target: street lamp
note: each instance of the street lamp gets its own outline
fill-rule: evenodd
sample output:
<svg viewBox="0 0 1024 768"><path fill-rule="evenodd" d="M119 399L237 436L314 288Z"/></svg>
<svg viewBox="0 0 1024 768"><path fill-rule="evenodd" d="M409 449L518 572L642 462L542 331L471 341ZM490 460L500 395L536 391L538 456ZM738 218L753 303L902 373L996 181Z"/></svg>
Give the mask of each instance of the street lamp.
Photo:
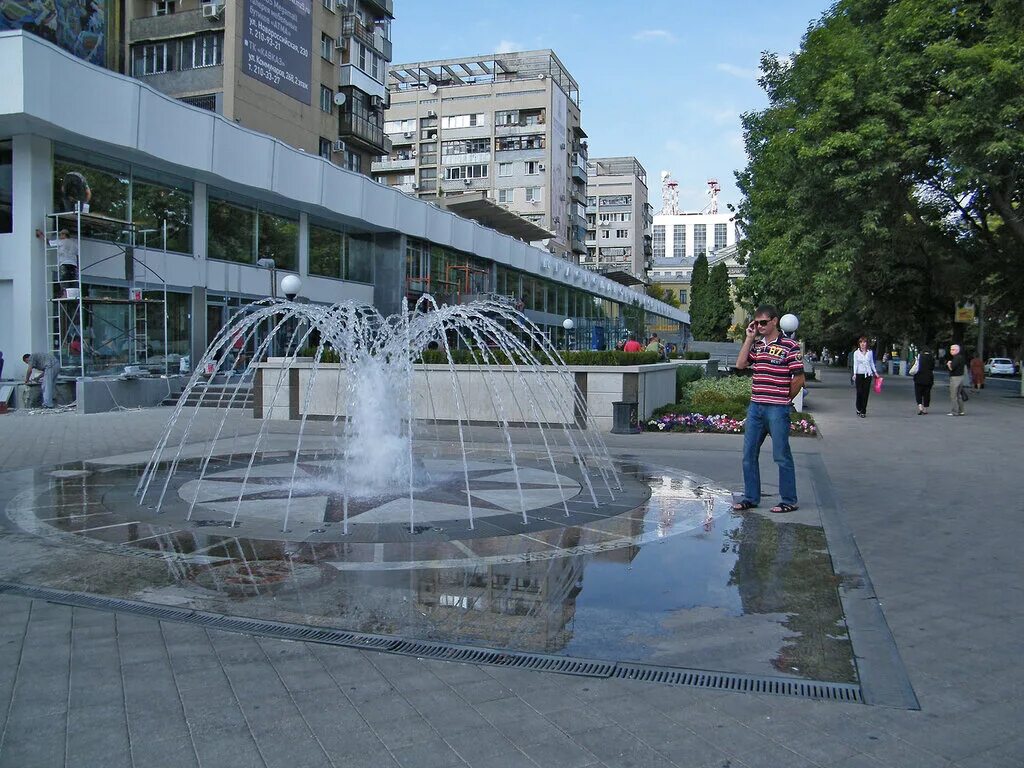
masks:
<svg viewBox="0 0 1024 768"><path fill-rule="evenodd" d="M260 258L257 262L257 266L269 269L271 273L271 298L275 299L277 298L276 291L276 261L272 258Z"/></svg>
<svg viewBox="0 0 1024 768"><path fill-rule="evenodd" d="M281 284L281 290L289 301L293 301L301 289L302 283L300 279L295 275L289 274L282 279Z"/></svg>

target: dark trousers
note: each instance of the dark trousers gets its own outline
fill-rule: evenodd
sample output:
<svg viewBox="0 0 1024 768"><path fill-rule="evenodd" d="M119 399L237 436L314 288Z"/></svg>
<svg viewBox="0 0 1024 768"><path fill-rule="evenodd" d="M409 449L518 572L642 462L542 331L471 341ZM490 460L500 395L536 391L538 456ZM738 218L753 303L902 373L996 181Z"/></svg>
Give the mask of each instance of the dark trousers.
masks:
<svg viewBox="0 0 1024 768"><path fill-rule="evenodd" d="M857 413L866 413L867 405L872 385L872 379L874 378L869 375L857 374L855 378L856 396L856 409Z"/></svg>
<svg viewBox="0 0 1024 768"><path fill-rule="evenodd" d="M930 407L930 399L932 384L921 384L915 383L914 386L915 398L917 405L927 408Z"/></svg>

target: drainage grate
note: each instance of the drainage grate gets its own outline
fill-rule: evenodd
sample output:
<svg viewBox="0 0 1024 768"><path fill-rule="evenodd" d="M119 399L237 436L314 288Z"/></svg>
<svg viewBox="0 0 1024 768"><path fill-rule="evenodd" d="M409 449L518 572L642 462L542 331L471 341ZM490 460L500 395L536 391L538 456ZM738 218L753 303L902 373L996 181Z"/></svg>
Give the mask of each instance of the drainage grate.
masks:
<svg viewBox="0 0 1024 768"><path fill-rule="evenodd" d="M860 687L854 684L823 682L685 669L619 662L611 676L617 679L633 680L709 689L858 703L863 703Z"/></svg>
<svg viewBox="0 0 1024 768"><path fill-rule="evenodd" d="M623 662L614 662L457 645L434 641L420 641L327 628L221 615L134 601L11 583L0 583L0 592L66 605L145 616L150 618L194 624L215 630L392 653L427 659L507 667L595 678L609 678L748 693L766 694L864 704L860 688L856 684L833 683L726 673Z"/></svg>

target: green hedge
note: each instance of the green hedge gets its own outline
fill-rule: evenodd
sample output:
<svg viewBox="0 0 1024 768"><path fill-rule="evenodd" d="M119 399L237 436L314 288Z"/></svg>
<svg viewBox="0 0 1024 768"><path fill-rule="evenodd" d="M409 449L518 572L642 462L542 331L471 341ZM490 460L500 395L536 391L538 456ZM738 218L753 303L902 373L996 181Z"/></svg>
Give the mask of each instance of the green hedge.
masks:
<svg viewBox="0 0 1024 768"><path fill-rule="evenodd" d="M706 415L725 415L739 419L745 416L751 393L751 379L747 377L727 376L727 377L707 379L701 378L678 387L676 403L656 410L653 415L657 416L669 413L694 413ZM687 366L680 366L680 370L686 370ZM677 386L679 380L677 371Z"/></svg>

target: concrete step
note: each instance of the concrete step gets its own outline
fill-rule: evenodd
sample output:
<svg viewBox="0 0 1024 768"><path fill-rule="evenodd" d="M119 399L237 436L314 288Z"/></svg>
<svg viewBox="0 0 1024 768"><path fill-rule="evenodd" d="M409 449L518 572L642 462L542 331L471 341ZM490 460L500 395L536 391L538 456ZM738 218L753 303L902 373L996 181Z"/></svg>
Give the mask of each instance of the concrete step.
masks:
<svg viewBox="0 0 1024 768"><path fill-rule="evenodd" d="M253 408L253 395L251 386L244 386L235 391L235 385L212 385L194 388L189 394L184 405L194 407L198 405L202 407L214 407L240 409ZM169 406L177 405L181 396L181 391L164 399L161 404Z"/></svg>

